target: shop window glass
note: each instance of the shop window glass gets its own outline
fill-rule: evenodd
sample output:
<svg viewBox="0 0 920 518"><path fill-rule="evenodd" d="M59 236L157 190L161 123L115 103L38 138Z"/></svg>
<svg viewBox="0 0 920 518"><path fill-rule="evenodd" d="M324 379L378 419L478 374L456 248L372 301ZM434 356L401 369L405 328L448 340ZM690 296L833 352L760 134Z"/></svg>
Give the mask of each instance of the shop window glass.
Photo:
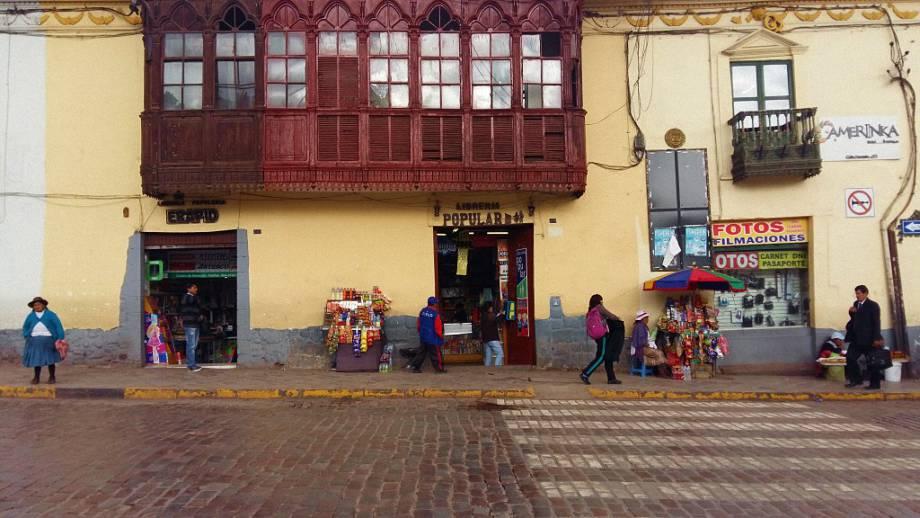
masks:
<svg viewBox="0 0 920 518"><path fill-rule="evenodd" d="M459 23L451 18L446 9L437 6L420 26L423 32L420 38L421 62L420 72L421 76L421 101L424 108L460 109L461 99L461 73Z"/></svg>
<svg viewBox="0 0 920 518"><path fill-rule="evenodd" d="M369 52L371 56L369 63L370 91L370 101L373 106L380 108L405 108L409 106L408 32L371 32L369 40Z"/></svg>
<svg viewBox="0 0 920 518"><path fill-rule="evenodd" d="M708 180L705 151L701 150L651 151L648 155L648 185L651 259L651 267L655 270L675 270L690 266L708 266L710 262L708 223L709 219Z"/></svg>
<svg viewBox="0 0 920 518"><path fill-rule="evenodd" d="M719 323L721 329L757 329L781 327L808 326L810 321L810 301L807 269L759 269L756 257L763 251L727 252L714 251L713 255L719 265L731 262L733 266L744 265L746 269L726 269L720 271L744 280L748 290L741 293L716 293L715 301L720 310ZM768 253L807 254L806 250L790 251ZM723 261L719 254L731 254L731 261Z"/></svg>
<svg viewBox="0 0 920 518"><path fill-rule="evenodd" d="M266 63L266 105L270 108L302 108L306 105L307 83L305 34L296 32L270 32L268 35L266 53L268 57Z"/></svg>
<svg viewBox="0 0 920 518"><path fill-rule="evenodd" d="M246 109L254 107L255 97L255 26L238 7L231 7L221 21L215 42L215 53L217 57L216 92L216 105L218 109Z"/></svg>
<svg viewBox="0 0 920 518"><path fill-rule="evenodd" d="M544 108L562 108L562 70L561 47L561 34L557 32L546 32L548 33L524 34L521 39L523 60L522 67L523 91L523 103L525 108L535 109Z"/></svg>
<svg viewBox="0 0 920 518"><path fill-rule="evenodd" d="M203 62L203 38L202 33L168 33L164 35L163 92L162 106L164 110L197 110L202 108Z"/></svg>
<svg viewBox="0 0 920 518"><path fill-rule="evenodd" d="M764 62L736 62L731 65L733 108L735 114L740 112L790 109L794 107L792 70L791 61L768 61ZM745 122L746 127L757 127L759 123L759 118L752 118ZM787 123L787 118L782 116L777 119L777 123L781 125Z"/></svg>
<svg viewBox="0 0 920 518"><path fill-rule="evenodd" d="M473 109L507 109L511 107L511 56L510 35L505 33L483 33L472 35L471 45L472 49L472 61Z"/></svg>

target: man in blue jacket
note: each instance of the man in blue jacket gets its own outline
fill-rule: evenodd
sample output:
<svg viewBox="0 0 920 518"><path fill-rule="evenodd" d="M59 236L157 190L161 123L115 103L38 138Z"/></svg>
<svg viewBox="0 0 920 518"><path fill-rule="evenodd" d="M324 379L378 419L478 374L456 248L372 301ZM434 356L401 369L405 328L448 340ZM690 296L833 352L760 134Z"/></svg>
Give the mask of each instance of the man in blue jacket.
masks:
<svg viewBox="0 0 920 518"><path fill-rule="evenodd" d="M417 321L417 326L420 342L420 347L418 352L410 363L413 373L420 373L422 364L426 356L430 356L432 365L436 372L441 373L445 372L441 350L443 343L444 330L442 320L438 310L438 299L433 296L427 299L428 305L420 311Z"/></svg>

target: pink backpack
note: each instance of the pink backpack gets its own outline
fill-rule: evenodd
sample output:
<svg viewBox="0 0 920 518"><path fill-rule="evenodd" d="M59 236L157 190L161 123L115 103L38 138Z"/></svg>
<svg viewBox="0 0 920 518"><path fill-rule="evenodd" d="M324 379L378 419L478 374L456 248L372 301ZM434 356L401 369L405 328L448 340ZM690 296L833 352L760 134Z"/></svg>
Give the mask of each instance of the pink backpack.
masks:
<svg viewBox="0 0 920 518"><path fill-rule="evenodd" d="M593 339L598 339L604 337L609 331L607 324L600 312L598 307L594 307L588 314L586 320L587 335Z"/></svg>

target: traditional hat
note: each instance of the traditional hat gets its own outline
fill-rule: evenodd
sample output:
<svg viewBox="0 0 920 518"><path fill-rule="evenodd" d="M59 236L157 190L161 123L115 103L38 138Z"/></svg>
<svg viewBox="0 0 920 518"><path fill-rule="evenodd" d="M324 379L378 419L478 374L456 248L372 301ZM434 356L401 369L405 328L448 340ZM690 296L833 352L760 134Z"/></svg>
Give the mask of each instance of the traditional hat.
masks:
<svg viewBox="0 0 920 518"><path fill-rule="evenodd" d="M649 315L646 311L642 310L638 310L636 314L635 321L638 321L643 319L644 318L649 317Z"/></svg>
<svg viewBox="0 0 920 518"><path fill-rule="evenodd" d="M48 306L48 301L40 296L36 296L32 301L28 302L27 306L31 308L33 307L35 303L41 303L45 306Z"/></svg>
<svg viewBox="0 0 920 518"><path fill-rule="evenodd" d="M834 331L830 337L831 340L835 340L837 339L845 341L845 334L839 331Z"/></svg>

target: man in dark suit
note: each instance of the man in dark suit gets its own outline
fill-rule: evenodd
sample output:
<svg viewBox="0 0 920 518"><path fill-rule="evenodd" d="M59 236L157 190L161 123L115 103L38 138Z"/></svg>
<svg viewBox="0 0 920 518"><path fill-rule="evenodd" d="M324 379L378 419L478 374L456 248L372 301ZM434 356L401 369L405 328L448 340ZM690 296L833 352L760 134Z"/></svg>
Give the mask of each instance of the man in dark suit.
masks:
<svg viewBox="0 0 920 518"><path fill-rule="evenodd" d="M849 309L850 320L847 326L846 340L850 344L847 352L846 373L849 383L845 386L850 388L862 385L863 381L863 376L857 361L862 356L868 356L874 348L881 348L884 343L880 333L880 308L878 304L868 298L869 290L865 285L860 285L855 288L856 300ZM882 374L881 370L873 368L868 368L870 383L867 389L874 390L880 389Z"/></svg>

